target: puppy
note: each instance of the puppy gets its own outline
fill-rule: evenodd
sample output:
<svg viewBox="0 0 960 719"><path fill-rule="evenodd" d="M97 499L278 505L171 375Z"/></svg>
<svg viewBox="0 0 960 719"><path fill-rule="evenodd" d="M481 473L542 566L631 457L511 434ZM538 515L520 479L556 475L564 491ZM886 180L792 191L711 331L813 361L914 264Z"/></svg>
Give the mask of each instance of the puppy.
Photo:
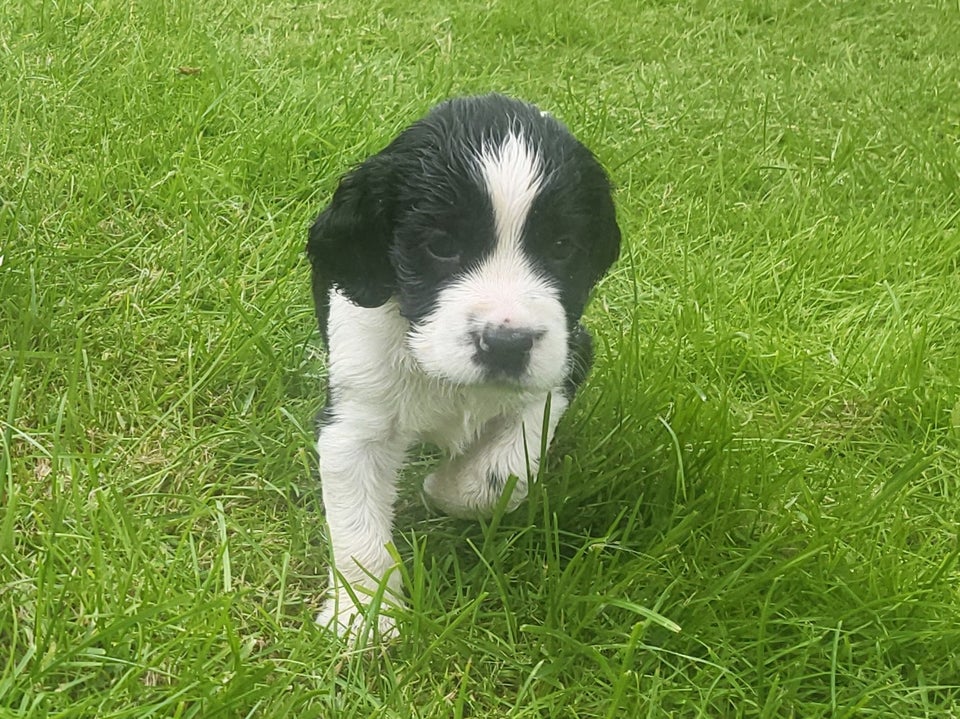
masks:
<svg viewBox="0 0 960 719"><path fill-rule="evenodd" d="M328 350L328 398L320 419L318 447L322 491L334 561L330 594L316 621L347 634L377 594L387 605L400 603L400 577L390 550L397 477L409 446L421 441L437 445L448 457L424 482L425 496L438 509L458 517L490 515L512 477L517 478L504 507L512 511L524 498L545 446L592 362L592 340L579 321L592 288L619 255L620 237L608 177L594 156L558 120L527 103L494 94L445 101L340 180L331 202L310 228L307 251L312 267L312 288L320 329ZM393 631L392 620L381 612L378 623L382 635Z"/></svg>

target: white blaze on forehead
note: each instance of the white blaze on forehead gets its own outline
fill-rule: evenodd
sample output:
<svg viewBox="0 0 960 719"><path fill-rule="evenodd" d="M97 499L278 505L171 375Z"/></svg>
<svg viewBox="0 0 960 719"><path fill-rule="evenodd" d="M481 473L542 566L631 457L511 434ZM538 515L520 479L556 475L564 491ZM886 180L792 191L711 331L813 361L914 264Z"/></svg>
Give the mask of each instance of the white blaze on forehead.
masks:
<svg viewBox="0 0 960 719"><path fill-rule="evenodd" d="M523 138L510 133L499 147L485 146L479 156L481 174L493 207L498 244L501 248L517 248L525 221L542 183L542 170L539 160Z"/></svg>

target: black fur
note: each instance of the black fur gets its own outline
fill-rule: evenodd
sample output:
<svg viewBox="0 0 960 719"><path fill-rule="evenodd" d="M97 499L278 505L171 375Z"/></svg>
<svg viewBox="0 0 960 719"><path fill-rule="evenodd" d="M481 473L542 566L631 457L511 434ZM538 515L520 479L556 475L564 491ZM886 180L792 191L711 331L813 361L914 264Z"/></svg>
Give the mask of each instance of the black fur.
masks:
<svg viewBox="0 0 960 719"><path fill-rule="evenodd" d="M566 379L564 386L564 392L568 399L572 399L581 384L585 381L593 362L593 343L591 335L579 322L569 334L568 344L570 361L570 372Z"/></svg>

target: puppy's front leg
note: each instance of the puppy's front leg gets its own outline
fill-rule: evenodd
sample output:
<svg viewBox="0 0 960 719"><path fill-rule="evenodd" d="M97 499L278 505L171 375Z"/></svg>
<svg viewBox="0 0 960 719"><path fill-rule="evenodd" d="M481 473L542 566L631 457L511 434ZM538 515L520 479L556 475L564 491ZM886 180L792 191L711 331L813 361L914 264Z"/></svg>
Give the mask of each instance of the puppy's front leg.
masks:
<svg viewBox="0 0 960 719"><path fill-rule="evenodd" d="M400 577L387 547L391 540L397 476L408 443L390 428L369 421L379 413L370 409L342 406L338 403L335 416L319 430L318 448L322 491L334 561L331 577L330 594L316 619L319 624L333 628L341 635L347 634L362 621L365 605L384 582L383 602L396 605L400 602ZM381 635L390 635L394 630L392 618L382 615L377 619ZM347 586L356 597L356 603Z"/></svg>
<svg viewBox="0 0 960 719"><path fill-rule="evenodd" d="M491 420L483 430L475 443L462 454L451 458L425 479L424 490L432 505L450 515L463 518L489 516L494 510L510 477L515 475L518 480L506 505L506 511L514 511L526 497L528 492L528 481L536 475L540 460L541 446L549 446L558 422L570 402L560 390L550 396L533 402L514 415L505 415ZM548 436L543 437L544 428Z"/></svg>

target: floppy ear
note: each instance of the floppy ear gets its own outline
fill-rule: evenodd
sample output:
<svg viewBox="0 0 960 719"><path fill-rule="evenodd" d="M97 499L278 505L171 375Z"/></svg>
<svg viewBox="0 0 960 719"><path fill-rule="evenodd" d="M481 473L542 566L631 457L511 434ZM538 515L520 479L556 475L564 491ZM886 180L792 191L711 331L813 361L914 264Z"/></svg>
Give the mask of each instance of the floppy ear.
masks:
<svg viewBox="0 0 960 719"><path fill-rule="evenodd" d="M342 178L329 205L318 217L310 229L307 250L312 265L314 294L322 293L324 297L315 299L325 302L325 296L331 285L335 286L354 303L368 308L383 305L394 292L395 275L389 256L393 227L393 173L389 158L381 154L372 157Z"/></svg>

